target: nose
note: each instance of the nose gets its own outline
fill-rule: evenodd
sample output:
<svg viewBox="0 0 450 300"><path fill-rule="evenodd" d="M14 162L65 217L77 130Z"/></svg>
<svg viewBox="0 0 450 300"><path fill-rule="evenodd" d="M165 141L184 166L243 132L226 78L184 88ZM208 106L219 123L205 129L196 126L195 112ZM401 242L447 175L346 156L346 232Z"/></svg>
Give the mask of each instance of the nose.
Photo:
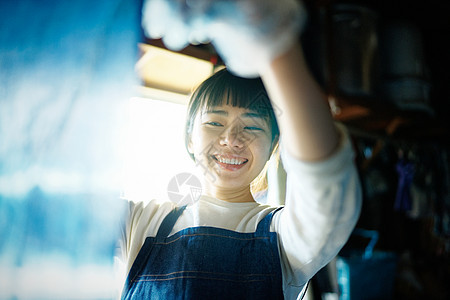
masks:
<svg viewBox="0 0 450 300"><path fill-rule="evenodd" d="M219 144L222 146L226 146L230 147L234 149L241 149L245 147L245 135L242 128L239 127L241 126L229 126L221 133L220 138Z"/></svg>

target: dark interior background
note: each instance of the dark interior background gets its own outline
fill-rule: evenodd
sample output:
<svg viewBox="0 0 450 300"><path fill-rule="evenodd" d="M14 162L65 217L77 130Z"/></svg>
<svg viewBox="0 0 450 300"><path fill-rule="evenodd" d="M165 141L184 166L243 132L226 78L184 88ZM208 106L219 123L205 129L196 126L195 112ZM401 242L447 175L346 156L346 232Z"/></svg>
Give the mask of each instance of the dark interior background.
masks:
<svg viewBox="0 0 450 300"><path fill-rule="evenodd" d="M385 1L367 0L345 1L318 1L310 0L305 2L310 12L308 28L302 37L307 59L314 74L327 93L333 97L341 112L334 117L348 126L352 135L357 153L357 161L364 190L362 214L356 228L379 234L374 250L379 256L374 255L371 259L358 261L354 256L363 253L371 239L367 236L363 237L355 232L338 257L345 258L344 262L352 274L346 279L353 283L355 288L351 289L349 299L448 299L450 295L448 284L450 276L450 244L449 215L450 207L449 184L449 136L450 120L449 114L450 52L450 2L437 0L423 1L411 0ZM422 38L423 61L427 71L422 79L428 82L430 87L427 103L432 113L421 110L405 109L385 97L382 84L378 85L371 94L357 95L340 90L335 81L341 70L330 68L324 71L324 64L336 63L339 57L335 51L340 47L339 41L328 48L322 44L333 41L333 22L329 28L324 17L340 4L349 4L367 8L376 14L376 25L380 49L384 46L382 36L393 22L405 22L416 27ZM333 284L333 279L330 273L331 266L327 266L313 280L314 299L320 299L327 292L338 292ZM378 69L380 82L391 79L382 70L389 67L381 55L373 66ZM412 208L402 207L399 198L400 192L406 192ZM422 208L416 211L419 195L423 196ZM405 177L410 176L409 186L405 186ZM395 263L389 259L389 255L395 256Z"/></svg>

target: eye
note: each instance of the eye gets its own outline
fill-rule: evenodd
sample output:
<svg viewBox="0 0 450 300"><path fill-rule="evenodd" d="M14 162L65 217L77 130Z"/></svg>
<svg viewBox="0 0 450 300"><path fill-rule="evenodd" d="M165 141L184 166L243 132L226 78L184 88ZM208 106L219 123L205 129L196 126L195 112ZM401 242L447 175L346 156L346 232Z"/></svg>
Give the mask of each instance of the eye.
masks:
<svg viewBox="0 0 450 300"><path fill-rule="evenodd" d="M264 131L262 128L254 126L247 126L243 128L246 130L253 131Z"/></svg>
<svg viewBox="0 0 450 300"><path fill-rule="evenodd" d="M212 121L210 122L206 122L203 124L215 127L223 127L223 125L221 123Z"/></svg>

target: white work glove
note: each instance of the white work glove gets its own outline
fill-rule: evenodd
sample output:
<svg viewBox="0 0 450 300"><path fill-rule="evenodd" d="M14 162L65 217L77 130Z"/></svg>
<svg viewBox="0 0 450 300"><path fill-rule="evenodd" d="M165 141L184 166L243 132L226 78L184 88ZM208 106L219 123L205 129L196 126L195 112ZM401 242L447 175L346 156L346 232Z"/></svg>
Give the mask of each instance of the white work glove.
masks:
<svg viewBox="0 0 450 300"><path fill-rule="evenodd" d="M153 38L162 38L167 48L174 50L179 50L191 43L193 44L211 42L229 69L237 75L245 77L256 77L266 68L274 58L288 50L298 39L306 18L306 12L299 0L146 0L143 9L143 27L148 37Z"/></svg>

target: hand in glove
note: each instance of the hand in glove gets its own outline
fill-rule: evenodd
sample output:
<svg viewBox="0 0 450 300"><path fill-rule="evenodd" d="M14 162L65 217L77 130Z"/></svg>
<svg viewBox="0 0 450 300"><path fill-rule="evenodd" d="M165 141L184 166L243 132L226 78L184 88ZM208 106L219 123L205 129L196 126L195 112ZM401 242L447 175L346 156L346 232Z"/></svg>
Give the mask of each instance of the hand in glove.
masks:
<svg viewBox="0 0 450 300"><path fill-rule="evenodd" d="M274 58L288 50L293 44L297 42L306 17L305 11L300 0L146 0L143 10L143 27L149 37L154 38L162 38L168 49L179 50L191 43L202 43L211 42L230 70L238 75L245 77L251 77L258 76L261 72Z"/></svg>

